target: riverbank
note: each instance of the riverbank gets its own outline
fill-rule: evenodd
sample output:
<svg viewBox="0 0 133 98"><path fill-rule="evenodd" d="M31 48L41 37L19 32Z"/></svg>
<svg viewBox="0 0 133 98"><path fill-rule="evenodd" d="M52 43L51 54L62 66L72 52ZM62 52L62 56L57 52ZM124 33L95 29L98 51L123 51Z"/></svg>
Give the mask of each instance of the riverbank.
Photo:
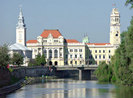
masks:
<svg viewBox="0 0 133 98"><path fill-rule="evenodd" d="M1 89L0 87L0 96L5 95L17 90L17 89L21 88L24 81L24 79L22 79L17 82L11 85L2 87Z"/></svg>
<svg viewBox="0 0 133 98"><path fill-rule="evenodd" d="M0 98L1 98L1 96L6 95L15 91L26 85L31 83L33 81L41 79L54 79L57 77L53 76L43 76L41 77L25 77L25 79L22 79L15 83L11 85L2 87L3 88L0 88Z"/></svg>

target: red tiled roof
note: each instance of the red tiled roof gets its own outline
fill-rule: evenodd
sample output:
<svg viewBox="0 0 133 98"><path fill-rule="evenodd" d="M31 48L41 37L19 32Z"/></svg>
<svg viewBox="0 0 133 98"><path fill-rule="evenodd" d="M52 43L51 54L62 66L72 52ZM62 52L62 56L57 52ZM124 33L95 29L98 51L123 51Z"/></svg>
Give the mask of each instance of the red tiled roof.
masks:
<svg viewBox="0 0 133 98"><path fill-rule="evenodd" d="M110 43L85 43L88 45L110 45Z"/></svg>
<svg viewBox="0 0 133 98"><path fill-rule="evenodd" d="M66 42L69 43L80 43L80 42L74 39L66 39Z"/></svg>
<svg viewBox="0 0 133 98"><path fill-rule="evenodd" d="M37 40L29 40L25 43L37 43Z"/></svg>
<svg viewBox="0 0 133 98"><path fill-rule="evenodd" d="M42 38L46 38L50 35L48 34L53 34L51 35L55 38L57 38L62 35L61 34L59 31L60 30L44 30L40 36L44 37Z"/></svg>

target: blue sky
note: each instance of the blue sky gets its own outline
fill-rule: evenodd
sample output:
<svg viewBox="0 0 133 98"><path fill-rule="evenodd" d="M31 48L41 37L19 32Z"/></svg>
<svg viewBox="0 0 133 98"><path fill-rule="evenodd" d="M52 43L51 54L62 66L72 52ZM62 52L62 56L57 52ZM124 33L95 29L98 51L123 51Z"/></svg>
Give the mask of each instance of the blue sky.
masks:
<svg viewBox="0 0 133 98"><path fill-rule="evenodd" d="M19 9L19 5L22 5L23 14L24 16L27 29L27 40L34 39L35 39L42 33L44 29L59 29L63 36L68 39L76 39L79 41L81 41L85 33L89 36L90 42L98 42L96 43L105 42L109 42L109 35L110 27L109 29L110 23L110 14L112 10L113 6L111 5L115 3L120 13L121 17L121 32L126 30L130 23L131 17L132 15L133 17L133 9L129 9L130 6L126 7L124 4L126 0L1 0L0 5L0 35L1 33L0 40L0 46L4 43L6 43L10 44L15 43L16 33L16 26L18 19Z"/></svg>

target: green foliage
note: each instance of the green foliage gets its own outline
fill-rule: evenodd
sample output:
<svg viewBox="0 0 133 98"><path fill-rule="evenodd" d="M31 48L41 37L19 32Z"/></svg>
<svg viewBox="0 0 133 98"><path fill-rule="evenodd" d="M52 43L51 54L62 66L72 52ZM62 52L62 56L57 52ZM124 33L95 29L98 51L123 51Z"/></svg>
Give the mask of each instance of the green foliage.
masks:
<svg viewBox="0 0 133 98"><path fill-rule="evenodd" d="M30 60L30 62L28 64L29 68L30 66L33 67L31 66L36 66L36 63L34 59Z"/></svg>
<svg viewBox="0 0 133 98"><path fill-rule="evenodd" d="M133 0L126 0L125 6L126 5L127 5L131 4L131 8L133 8Z"/></svg>
<svg viewBox="0 0 133 98"><path fill-rule="evenodd" d="M13 72L13 69L12 68L8 68L9 71L12 72Z"/></svg>
<svg viewBox="0 0 133 98"><path fill-rule="evenodd" d="M106 64L104 60L103 62L100 63L98 68L95 72L95 73L97 77L100 82L110 82L110 81L112 77L111 78L112 74L112 70L109 66L109 65Z"/></svg>
<svg viewBox="0 0 133 98"><path fill-rule="evenodd" d="M45 57L43 53L42 57L40 54L38 54L35 60L37 66L38 65L43 65L43 67L46 63Z"/></svg>
<svg viewBox="0 0 133 98"><path fill-rule="evenodd" d="M4 46L0 46L0 66L5 67L10 63L10 58L8 53L8 49L7 45L2 45Z"/></svg>
<svg viewBox="0 0 133 98"><path fill-rule="evenodd" d="M28 80L28 78L29 77L25 76L25 80Z"/></svg>
<svg viewBox="0 0 133 98"><path fill-rule="evenodd" d="M44 66L46 63L45 56L43 54L42 56L39 54L38 54L35 59L36 60L31 60L28 65L29 66L40 66L40 65Z"/></svg>
<svg viewBox="0 0 133 98"><path fill-rule="evenodd" d="M22 56L18 53L14 53L12 58L11 59L12 64L20 66L22 63L23 65L23 56Z"/></svg>

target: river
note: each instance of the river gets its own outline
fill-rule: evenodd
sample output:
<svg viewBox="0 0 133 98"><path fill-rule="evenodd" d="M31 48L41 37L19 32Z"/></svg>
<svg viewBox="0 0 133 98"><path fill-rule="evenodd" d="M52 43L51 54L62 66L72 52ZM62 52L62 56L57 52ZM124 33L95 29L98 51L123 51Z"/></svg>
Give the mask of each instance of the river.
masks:
<svg viewBox="0 0 133 98"><path fill-rule="evenodd" d="M52 80L39 80L35 81L32 83L23 87L15 92L12 93L6 96L6 98L133 98L133 92L132 88L121 87L117 87L111 84L100 84L96 81L79 80L65 79L54 79Z"/></svg>

